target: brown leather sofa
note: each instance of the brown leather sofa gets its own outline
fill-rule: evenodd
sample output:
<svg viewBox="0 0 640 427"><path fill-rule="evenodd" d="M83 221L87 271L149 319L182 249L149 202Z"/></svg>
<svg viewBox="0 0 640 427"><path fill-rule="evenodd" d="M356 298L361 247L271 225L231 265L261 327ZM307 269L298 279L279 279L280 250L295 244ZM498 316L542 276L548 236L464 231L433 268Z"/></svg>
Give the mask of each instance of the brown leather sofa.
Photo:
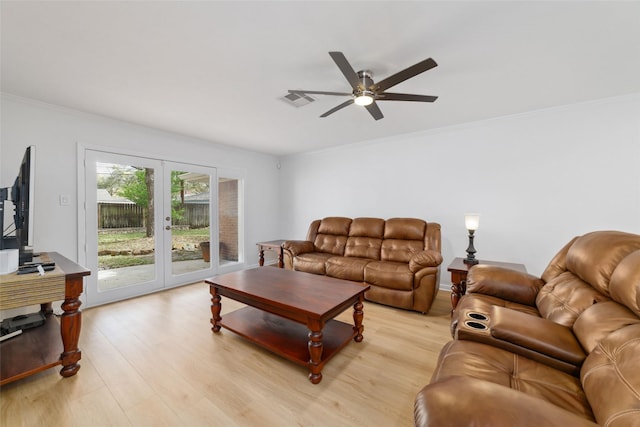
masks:
<svg viewBox="0 0 640 427"><path fill-rule="evenodd" d="M611 427L640 426L640 235L610 231L589 233L573 239L552 260L540 278L493 266L477 265L469 271L466 294L460 300L452 316L452 328L455 339L443 347L430 383L419 392L415 401L415 426L583 426L599 425Z"/></svg>
<svg viewBox="0 0 640 427"><path fill-rule="evenodd" d="M311 222L305 241L284 241L283 247L284 268L348 280L368 283L371 287L364 296L368 300L396 307L427 313L437 293L439 284L439 267L442 262L440 225L413 218L394 218L385 220L378 218L361 218L330 217Z"/></svg>

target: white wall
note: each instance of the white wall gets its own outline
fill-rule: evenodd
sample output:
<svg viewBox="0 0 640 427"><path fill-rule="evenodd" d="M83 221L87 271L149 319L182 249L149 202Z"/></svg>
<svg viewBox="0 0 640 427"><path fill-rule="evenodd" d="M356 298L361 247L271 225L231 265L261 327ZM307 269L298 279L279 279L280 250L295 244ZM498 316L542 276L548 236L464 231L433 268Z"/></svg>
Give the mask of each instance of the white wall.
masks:
<svg viewBox="0 0 640 427"><path fill-rule="evenodd" d="M464 224L464 212L479 212L481 216L475 242L478 258L524 263L530 273L539 275L553 256L571 237L594 230L611 229L640 233L640 94L561 107L441 129L390 139L366 142L323 151L290 156L281 159L281 192L282 238L303 239L312 219L328 216L416 217L441 224L444 262L441 280L446 285L450 281L445 267L455 256L465 256L468 239Z"/></svg>
<svg viewBox="0 0 640 427"><path fill-rule="evenodd" d="M72 259L77 260L77 144L112 147L151 153L178 161L244 170L246 198L245 243L248 266L257 264L255 241L283 238L304 238L310 221L329 215L393 217L417 217L442 223L444 267L456 256L464 256L467 242L463 221L464 212L476 211L482 214L476 240L479 258L525 263L529 271L538 275L558 249L573 236L597 229L618 229L640 234L640 94L505 117L384 140L371 141L323 151L280 158L238 149L14 97L1 95L0 186L11 185L26 146L37 145L37 172L35 250L56 250ZM59 194L73 195L71 206L58 206ZM446 271L441 280L448 281Z"/></svg>
<svg viewBox="0 0 640 427"><path fill-rule="evenodd" d="M245 208L250 214L245 215L245 248L247 265L257 265L256 241L278 239L278 179L277 158L265 154L231 148L223 145L139 126L103 117L54 106L3 94L1 100L0 186L9 187L15 178L26 146L36 145L36 178L34 247L36 251L57 251L73 260L78 260L78 224L77 203L79 198L77 182L78 178L77 145L108 147L141 153L180 162L242 170L244 174ZM59 198L60 194L71 195L71 205L60 207Z"/></svg>

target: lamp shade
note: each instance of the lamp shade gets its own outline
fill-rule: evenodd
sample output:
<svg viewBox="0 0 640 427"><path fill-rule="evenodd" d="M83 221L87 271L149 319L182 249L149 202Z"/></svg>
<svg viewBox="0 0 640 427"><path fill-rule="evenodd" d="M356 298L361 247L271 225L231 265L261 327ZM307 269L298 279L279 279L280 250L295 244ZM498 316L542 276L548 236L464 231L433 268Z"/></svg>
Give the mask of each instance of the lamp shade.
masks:
<svg viewBox="0 0 640 427"><path fill-rule="evenodd" d="M465 215L465 225L467 230L472 230L474 231L478 229L479 223L479 219L480 215L476 213L468 213L466 214Z"/></svg>

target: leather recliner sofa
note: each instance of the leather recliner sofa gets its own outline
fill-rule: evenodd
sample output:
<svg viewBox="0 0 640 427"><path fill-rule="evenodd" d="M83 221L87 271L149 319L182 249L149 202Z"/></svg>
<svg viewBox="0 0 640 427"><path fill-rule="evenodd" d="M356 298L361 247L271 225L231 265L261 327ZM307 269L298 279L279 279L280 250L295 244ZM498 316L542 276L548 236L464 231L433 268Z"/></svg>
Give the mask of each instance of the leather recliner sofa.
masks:
<svg viewBox="0 0 640 427"><path fill-rule="evenodd" d="M285 268L347 280L367 283L371 288L364 294L367 300L400 308L427 313L437 293L439 285L439 267L442 262L440 225L413 218L394 218L385 220L378 218L362 218L329 217L311 222L305 241L285 241L282 246Z"/></svg>
<svg viewBox="0 0 640 427"><path fill-rule="evenodd" d="M442 349L430 383L419 392L415 401L415 426L593 426L623 427L640 426L640 235L603 230L574 238L552 260L540 278L494 266L478 265L470 269L467 279L467 294L462 297L452 316L454 339Z"/></svg>

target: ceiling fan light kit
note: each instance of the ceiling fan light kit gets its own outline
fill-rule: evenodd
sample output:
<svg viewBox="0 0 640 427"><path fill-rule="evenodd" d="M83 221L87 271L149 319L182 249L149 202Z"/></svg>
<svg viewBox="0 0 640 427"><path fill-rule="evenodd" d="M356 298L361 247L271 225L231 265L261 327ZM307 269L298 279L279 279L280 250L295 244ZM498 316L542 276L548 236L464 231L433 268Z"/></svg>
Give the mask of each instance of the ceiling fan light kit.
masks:
<svg viewBox="0 0 640 427"><path fill-rule="evenodd" d="M339 96L350 96L350 99L324 113L319 117L326 117L341 109L353 104L364 106L376 121L384 117L376 102L377 101L401 101L434 102L438 96L394 93L384 92L388 89L438 65L431 57L388 77L377 84L373 81L373 74L369 71L364 70L356 73L345 57L341 52L329 52L329 54L352 87L352 92L335 92L300 90L289 90L289 94L315 94Z"/></svg>
<svg viewBox="0 0 640 427"><path fill-rule="evenodd" d="M354 95L354 103L360 106L366 106L372 104L374 101L374 96L372 93L368 92L363 92L362 94L358 95Z"/></svg>

